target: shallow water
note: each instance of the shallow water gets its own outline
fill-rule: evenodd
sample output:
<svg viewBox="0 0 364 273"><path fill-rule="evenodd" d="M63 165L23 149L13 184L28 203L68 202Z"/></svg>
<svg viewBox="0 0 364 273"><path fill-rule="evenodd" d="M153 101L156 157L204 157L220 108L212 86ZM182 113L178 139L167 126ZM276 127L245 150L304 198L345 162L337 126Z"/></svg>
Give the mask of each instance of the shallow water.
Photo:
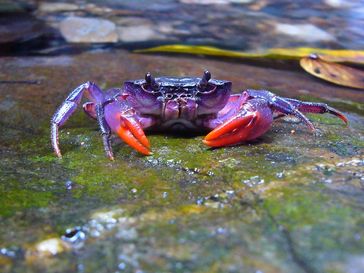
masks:
<svg viewBox="0 0 364 273"><path fill-rule="evenodd" d="M304 73L297 64L278 61L266 63L247 63L187 56L159 56L136 54L118 47L127 45L118 42L115 49L92 50L93 46L76 47L57 40L68 48L64 51L38 44L29 51L23 51L28 42L16 42L18 47L0 60L0 272L7 272L290 272L362 272L364 256L364 181L363 177L364 155L364 96L362 91L331 85ZM203 136L148 134L154 155L147 157L141 156L115 137L112 141L116 159L112 163L105 157L96 123L79 110L61 130L60 141L64 159L58 159L52 154L49 137L49 121L56 108L74 87L88 80L94 81L105 90L127 80L141 78L149 70L155 75L199 76L208 68L216 79L232 80L235 93L247 88L268 89L282 96L325 102L345 113L351 122L348 128L337 118L326 115L308 115L319 131L314 135L302 125L291 119L277 121L269 132L253 143L219 149L209 149L201 143ZM199 6L199 10L173 1L155 1L147 7L126 1L118 6L116 0L102 3L116 10L149 11L151 18L165 9L166 22L189 13L173 14L167 11L180 4L182 9L200 12L204 9L217 9L234 17L232 10L251 9L251 5ZM259 11L273 16L280 12L279 5L291 5L277 2L276 8L267 5ZM71 14L57 13L43 18L59 18ZM298 15L293 12L284 20L295 19ZM314 5L312 14L322 11ZM53 54L40 54L46 48ZM205 28L211 27L211 21L206 21ZM344 47L352 47L348 41Z"/></svg>
<svg viewBox="0 0 364 273"><path fill-rule="evenodd" d="M307 47L357 49L362 49L364 45L364 7L361 0L336 1L331 0L315 1L296 1L278 0L272 1L258 0L254 1L250 0L239 1L233 0L206 0L200 1L190 0L124 1L113 0L103 1L94 0L82 1L21 1L5 1L0 6L1 17L0 40L1 55L55 54L76 52L90 49L90 44L70 44L66 41L75 41L109 43L92 47L124 48L132 49L164 44L177 43L196 45L210 45L224 48L248 51L261 51L275 47ZM80 22L78 18L89 18L97 21ZM77 20L67 20L72 18Z"/></svg>

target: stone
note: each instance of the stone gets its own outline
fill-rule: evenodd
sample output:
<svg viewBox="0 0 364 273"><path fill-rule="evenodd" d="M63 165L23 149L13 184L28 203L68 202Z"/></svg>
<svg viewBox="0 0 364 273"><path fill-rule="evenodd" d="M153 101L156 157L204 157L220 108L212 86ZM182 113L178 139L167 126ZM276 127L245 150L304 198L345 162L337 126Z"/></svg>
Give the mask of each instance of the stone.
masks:
<svg viewBox="0 0 364 273"><path fill-rule="evenodd" d="M75 4L67 3L49 3L45 2L47 3L41 3L38 9L41 12L57 12L70 11L74 11L79 9L79 6Z"/></svg>
<svg viewBox="0 0 364 273"><path fill-rule="evenodd" d="M34 245L34 246L29 248L26 252L26 259L28 262L32 262L40 259L54 256L64 252L70 250L70 245L58 238L51 238L39 242Z"/></svg>
<svg viewBox="0 0 364 273"><path fill-rule="evenodd" d="M70 17L69 17L60 23L60 30L62 35L68 42L79 43L110 43L117 42L118 36L116 31L116 27L114 23L108 20L97 18Z"/></svg>
<svg viewBox="0 0 364 273"><path fill-rule="evenodd" d="M349 1L341 0L324 0L324 3L329 6L333 8L347 8L351 7L353 3Z"/></svg>
<svg viewBox="0 0 364 273"><path fill-rule="evenodd" d="M233 3L242 4L247 4L253 2L253 0L180 0L181 3L188 4L200 4L204 5L215 4L222 4L224 5Z"/></svg>
<svg viewBox="0 0 364 273"><path fill-rule="evenodd" d="M138 25L134 26L120 27L117 29L119 40L123 42L140 42L152 40L158 40L163 39L166 37L165 36L157 32L149 25Z"/></svg>
<svg viewBox="0 0 364 273"><path fill-rule="evenodd" d="M335 40L334 36L333 36L329 33L311 24L296 24L298 25L290 24L279 23L275 25L275 30L278 34L282 34L294 37L295 39L304 41L309 42L333 41Z"/></svg>
<svg viewBox="0 0 364 273"><path fill-rule="evenodd" d="M45 33L46 29L44 25L41 21L30 15L22 12L18 13L14 12L15 13L5 13L0 16L0 43L5 43L22 42L37 38Z"/></svg>

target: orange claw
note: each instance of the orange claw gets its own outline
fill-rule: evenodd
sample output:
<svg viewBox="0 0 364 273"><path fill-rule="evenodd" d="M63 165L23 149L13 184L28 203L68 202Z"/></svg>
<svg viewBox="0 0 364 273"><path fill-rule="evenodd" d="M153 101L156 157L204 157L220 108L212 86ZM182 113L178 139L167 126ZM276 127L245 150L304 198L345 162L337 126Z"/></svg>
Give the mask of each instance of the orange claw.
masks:
<svg viewBox="0 0 364 273"><path fill-rule="evenodd" d="M251 122L255 115L251 114L243 117L234 117L215 128L215 129L208 134L206 135L204 139L208 141L211 140L215 139L223 135L233 131L235 129L245 126L249 123Z"/></svg>
<svg viewBox="0 0 364 273"><path fill-rule="evenodd" d="M132 147L139 152L145 155L151 155L149 148L145 147L132 133L126 126L121 125L117 131L118 134L120 138L122 138L128 145Z"/></svg>
<svg viewBox="0 0 364 273"><path fill-rule="evenodd" d="M121 116L121 118L122 120L134 136L134 137L140 141L140 143L144 145L145 147L150 148L150 144L149 141L145 135L143 130L138 121L137 121L133 118L128 118Z"/></svg>
<svg viewBox="0 0 364 273"><path fill-rule="evenodd" d="M236 144L246 140L250 133L252 129L257 118L257 114L253 114L242 117L235 117L222 124L216 128L207 135L203 141L203 143L211 147L218 147Z"/></svg>

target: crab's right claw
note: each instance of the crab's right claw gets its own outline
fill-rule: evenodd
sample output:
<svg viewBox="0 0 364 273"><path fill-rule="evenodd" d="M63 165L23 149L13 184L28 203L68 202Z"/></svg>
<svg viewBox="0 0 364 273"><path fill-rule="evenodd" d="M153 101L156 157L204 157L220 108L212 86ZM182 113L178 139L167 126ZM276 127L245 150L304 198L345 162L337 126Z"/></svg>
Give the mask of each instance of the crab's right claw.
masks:
<svg viewBox="0 0 364 273"><path fill-rule="evenodd" d="M145 135L143 130L139 122L132 116L127 116L121 115L121 119L120 126L117 131L117 133L121 139L123 139L128 145L132 147L139 152L145 155L150 155L152 154L150 150L150 145L149 141Z"/></svg>
<svg viewBox="0 0 364 273"><path fill-rule="evenodd" d="M204 138L203 143L211 147L219 147L237 144L244 141L248 140L250 136L259 117L259 112L253 112L247 115L239 115L231 118L216 128L212 131Z"/></svg>

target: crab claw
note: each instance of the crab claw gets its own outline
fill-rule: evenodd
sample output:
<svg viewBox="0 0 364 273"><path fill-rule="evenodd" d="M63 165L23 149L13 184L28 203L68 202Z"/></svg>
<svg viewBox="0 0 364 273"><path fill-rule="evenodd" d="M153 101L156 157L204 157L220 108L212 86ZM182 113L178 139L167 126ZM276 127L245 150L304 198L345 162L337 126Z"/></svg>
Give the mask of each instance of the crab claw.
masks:
<svg viewBox="0 0 364 273"><path fill-rule="evenodd" d="M143 129L139 123L134 117L130 116L121 116L121 121L120 126L117 131L117 133L121 139L123 139L128 145L132 147L139 152L145 155L150 155L152 154L150 150L150 144L147 138L144 133Z"/></svg>
<svg viewBox="0 0 364 273"><path fill-rule="evenodd" d="M252 129L259 117L259 112L252 112L247 115L241 115L235 116L231 118L222 124L217 127L212 131L204 138L203 143L211 147L218 147L236 144L249 139L252 133Z"/></svg>

